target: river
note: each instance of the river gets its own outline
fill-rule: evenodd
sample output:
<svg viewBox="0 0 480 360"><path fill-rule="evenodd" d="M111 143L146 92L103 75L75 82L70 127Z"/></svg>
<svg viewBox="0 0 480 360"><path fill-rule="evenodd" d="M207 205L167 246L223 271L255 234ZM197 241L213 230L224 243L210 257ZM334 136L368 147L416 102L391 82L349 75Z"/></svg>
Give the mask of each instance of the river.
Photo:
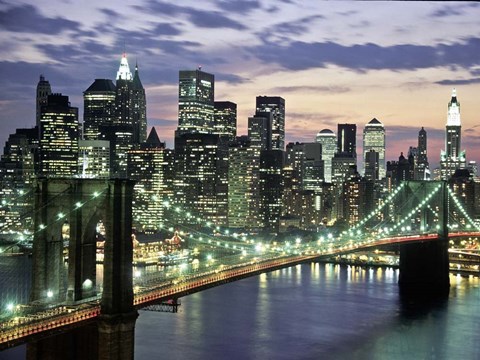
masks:
<svg viewBox="0 0 480 360"><path fill-rule="evenodd" d="M466 278L451 276L451 289L447 300L430 303L400 300L398 284L398 271L390 268L368 268L318 263L310 263L272 272L230 283L182 298L177 314L141 311L136 324L135 360L154 359L335 359L480 359L480 282L478 278ZM25 359L24 346L0 353L0 359Z"/></svg>

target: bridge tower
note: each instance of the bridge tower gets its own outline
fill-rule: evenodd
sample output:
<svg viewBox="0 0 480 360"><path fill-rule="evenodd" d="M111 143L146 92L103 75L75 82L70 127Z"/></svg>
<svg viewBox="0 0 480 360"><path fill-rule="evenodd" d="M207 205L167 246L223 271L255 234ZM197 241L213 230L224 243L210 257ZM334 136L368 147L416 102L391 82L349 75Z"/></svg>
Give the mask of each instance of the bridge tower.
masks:
<svg viewBox="0 0 480 360"><path fill-rule="evenodd" d="M435 231L439 234L438 241L422 242L400 245L400 267L399 284L401 292L405 294L441 295L448 294L450 285L449 278L448 235L448 225L449 203L447 182L421 181L407 181L404 187L396 206L410 212L413 207L409 204L419 204L423 201L429 201L430 205L422 207L414 216L421 221L417 224L412 224L418 231L427 233ZM396 215L400 217L407 215L400 210Z"/></svg>
<svg viewBox="0 0 480 360"><path fill-rule="evenodd" d="M97 323L52 337L27 344L27 359L85 359L119 360L133 358L134 330L136 319L138 315L133 306L133 288L132 265L133 254L132 233L132 211L133 181L125 179L55 179L39 178L36 183L35 192L35 227L33 251L33 271L31 301L62 301L73 304L96 295L96 227L100 220L104 222L105 230L103 289L101 303L101 314ZM68 267L64 262L64 244L68 242ZM86 347L92 350L88 355L81 349Z"/></svg>

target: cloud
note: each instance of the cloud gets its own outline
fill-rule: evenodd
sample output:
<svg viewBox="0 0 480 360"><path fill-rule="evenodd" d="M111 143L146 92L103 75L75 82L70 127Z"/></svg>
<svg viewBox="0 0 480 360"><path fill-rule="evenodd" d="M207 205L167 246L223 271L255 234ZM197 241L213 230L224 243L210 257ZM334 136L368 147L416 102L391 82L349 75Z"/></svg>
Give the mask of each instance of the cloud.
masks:
<svg viewBox="0 0 480 360"><path fill-rule="evenodd" d="M476 3L457 3L454 5L449 5L443 6L430 14L430 17L436 18L440 18L453 16L457 16L464 15L466 12L471 11L472 8L477 8L480 4Z"/></svg>
<svg viewBox="0 0 480 360"><path fill-rule="evenodd" d="M324 19L324 16L320 15L310 15L312 16L303 17L299 19L292 21L279 23L275 25L272 29L266 31L271 35L278 35L282 34L287 35L301 35L310 31L311 29L312 23L319 19Z"/></svg>
<svg viewBox="0 0 480 360"><path fill-rule="evenodd" d="M256 0L217 0L216 2L218 7L219 7L223 10L236 13L245 14L249 13L254 10L262 8L260 2Z"/></svg>
<svg viewBox="0 0 480 360"><path fill-rule="evenodd" d="M479 55L480 51L480 38L474 37L452 44L439 44L431 46L406 44L387 46L383 47L373 43L359 44L347 46L332 42L316 42L310 43L299 41L294 41L283 46L272 42L265 42L261 45L251 48L251 52L265 63L276 64L290 70L302 70L314 68L323 68L331 64L361 72L369 70L377 70L388 69L397 71L402 70L410 70L435 67L449 67L454 71L457 67L468 68L480 65Z"/></svg>
<svg viewBox="0 0 480 360"><path fill-rule="evenodd" d="M215 73L215 80L218 81L224 81L230 84L242 84L250 81L250 79L242 77L238 75L226 73Z"/></svg>
<svg viewBox="0 0 480 360"><path fill-rule="evenodd" d="M181 31L179 29L172 25L168 23L158 23L152 31L154 34L159 35L180 35Z"/></svg>
<svg viewBox="0 0 480 360"><path fill-rule="evenodd" d="M159 1L149 0L145 5L133 7L136 9L144 12L153 13L164 16L177 16L182 15L186 16L189 21L195 25L202 28L229 28L239 30L245 30L246 28L244 25L222 14L221 12L217 11L200 10L195 8L181 6Z"/></svg>
<svg viewBox="0 0 480 360"><path fill-rule="evenodd" d="M452 80L446 79L444 80L438 81L435 83L442 85L464 85L480 83L480 78L472 78L470 79L456 79Z"/></svg>
<svg viewBox="0 0 480 360"><path fill-rule="evenodd" d="M73 30L78 31L80 28L80 23L59 17L53 18L45 17L39 13L36 7L24 4L0 12L0 28L11 32L32 33L53 35L68 30Z"/></svg>
<svg viewBox="0 0 480 360"><path fill-rule="evenodd" d="M269 90L269 92L274 93L289 93L293 92L308 93L314 92L312 93L343 93L351 91L351 89L347 87L337 86L281 86L279 87L275 87Z"/></svg>

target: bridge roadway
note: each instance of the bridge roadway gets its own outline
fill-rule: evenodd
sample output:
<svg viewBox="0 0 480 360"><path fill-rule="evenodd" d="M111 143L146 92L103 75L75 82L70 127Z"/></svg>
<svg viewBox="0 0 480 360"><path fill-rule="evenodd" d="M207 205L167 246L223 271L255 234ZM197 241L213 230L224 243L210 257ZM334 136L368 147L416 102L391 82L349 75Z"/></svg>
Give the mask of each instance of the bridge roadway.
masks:
<svg viewBox="0 0 480 360"><path fill-rule="evenodd" d="M333 256L390 245L439 240L437 234L425 234L377 239L372 239L357 243L352 240L347 240L340 244L323 244L322 248L314 249L310 247L301 248L297 254L286 254L284 250L281 254L270 254L266 257L252 257L241 262L228 265L221 265L217 268L191 274L172 280L168 280L149 286L143 287L135 286L134 305L137 309L174 298L178 298L216 286L262 273L292 266L299 264ZM28 341L41 339L85 324L94 321L100 314L100 296L79 304L69 305L64 304L47 308L23 317L16 317L9 321L0 323L0 350L19 345ZM449 238L471 236L480 236L480 232L450 233Z"/></svg>

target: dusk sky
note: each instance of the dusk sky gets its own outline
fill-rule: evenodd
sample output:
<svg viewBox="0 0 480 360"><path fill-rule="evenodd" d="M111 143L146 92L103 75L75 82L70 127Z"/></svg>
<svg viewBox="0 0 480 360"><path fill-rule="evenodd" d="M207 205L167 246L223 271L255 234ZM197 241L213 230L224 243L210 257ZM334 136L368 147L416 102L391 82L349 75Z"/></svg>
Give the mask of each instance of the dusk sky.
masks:
<svg viewBox="0 0 480 360"><path fill-rule="evenodd" d="M153 1L112 1L0 0L0 76L0 144L2 148L9 134L21 127L33 127L35 123L35 89L41 73L50 81L53 91L68 95L73 106L78 107L83 120L83 93L96 78L114 79L125 48L132 72L138 60L140 77L146 90L148 125L156 127L162 140L173 148L173 132L177 125L178 71L202 66L202 70L215 74L216 100L229 100L238 104L238 134L246 134L247 118L255 112L255 97L259 95L282 96L286 101L286 141L313 141L318 131L328 127L336 132L338 123L357 123L357 153L361 151L363 126L375 117L385 125L387 136L387 160L394 160L411 146L416 146L418 132L423 125L428 133L428 154L432 169L437 166L440 150L443 146L448 101L455 86L461 106L462 145L467 151L467 160L480 161L480 3L460 2L373 2L269 0Z"/></svg>

